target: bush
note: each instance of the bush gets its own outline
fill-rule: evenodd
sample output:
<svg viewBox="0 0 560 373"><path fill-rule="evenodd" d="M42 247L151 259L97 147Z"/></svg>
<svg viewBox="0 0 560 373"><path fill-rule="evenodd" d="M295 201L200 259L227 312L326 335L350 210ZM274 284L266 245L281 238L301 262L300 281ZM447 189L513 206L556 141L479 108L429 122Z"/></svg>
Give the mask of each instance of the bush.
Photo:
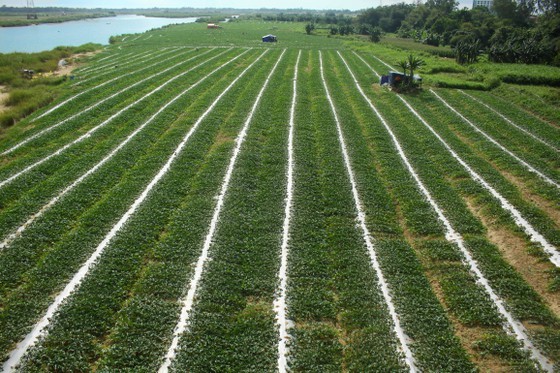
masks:
<svg viewBox="0 0 560 373"><path fill-rule="evenodd" d="M310 35L315 28L315 25L312 23L308 23L307 25L306 23L305 30L307 35Z"/></svg>
<svg viewBox="0 0 560 373"><path fill-rule="evenodd" d="M539 32L520 29L513 29L509 27L507 28L500 28L490 40L491 43L488 56L490 61L504 63L524 63L529 64L548 63L553 62L556 55L555 47L548 37Z"/></svg>
<svg viewBox="0 0 560 373"><path fill-rule="evenodd" d="M32 91L31 90L23 89L17 89L11 91L8 98L5 102L6 106L16 106L22 103L28 102L32 99L34 95Z"/></svg>
<svg viewBox="0 0 560 373"><path fill-rule="evenodd" d="M424 44L426 44L432 46L438 47L440 44L441 36L435 33L428 33L427 37L424 40Z"/></svg>
<svg viewBox="0 0 560 373"><path fill-rule="evenodd" d="M462 65L467 64L471 64L477 62L480 52L481 44L479 40L475 40L463 39L458 42L455 47L455 55L457 63Z"/></svg>
<svg viewBox="0 0 560 373"><path fill-rule="evenodd" d="M446 76L430 76L426 78L426 81L432 84L437 87L442 88L464 89L469 90L481 90L483 91L490 90L490 87L486 84L482 82L473 82Z"/></svg>
<svg viewBox="0 0 560 373"><path fill-rule="evenodd" d="M380 27L374 27L369 30L370 40L375 43L378 43L381 39L382 31Z"/></svg>
<svg viewBox="0 0 560 373"><path fill-rule="evenodd" d="M16 122L16 115L15 111L10 110L2 113L0 113L0 128L6 128L11 126L15 124Z"/></svg>

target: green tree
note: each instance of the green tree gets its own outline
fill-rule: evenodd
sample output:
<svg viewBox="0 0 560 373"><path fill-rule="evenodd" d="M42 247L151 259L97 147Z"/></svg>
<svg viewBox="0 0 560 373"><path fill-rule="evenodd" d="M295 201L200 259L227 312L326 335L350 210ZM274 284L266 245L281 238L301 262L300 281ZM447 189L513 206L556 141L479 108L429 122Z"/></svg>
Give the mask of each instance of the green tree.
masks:
<svg viewBox="0 0 560 373"><path fill-rule="evenodd" d="M398 68L399 66L405 75L406 75L407 71L409 67L408 62L407 60L402 60L397 63Z"/></svg>
<svg viewBox="0 0 560 373"><path fill-rule="evenodd" d="M549 15L559 15L560 13L560 0L537 0L537 8L542 12Z"/></svg>
<svg viewBox="0 0 560 373"><path fill-rule="evenodd" d="M315 29L315 25L312 23L308 23L307 25L306 23L305 30L307 35L311 34L314 29Z"/></svg>
<svg viewBox="0 0 560 373"><path fill-rule="evenodd" d="M458 1L454 0L427 0L426 5L429 8L434 9L445 15L448 15L452 13L457 7L459 3Z"/></svg>
<svg viewBox="0 0 560 373"><path fill-rule="evenodd" d="M470 64L476 62L480 53L481 48L479 39L475 40L467 38L459 41L455 47L456 61L460 64Z"/></svg>
<svg viewBox="0 0 560 373"><path fill-rule="evenodd" d="M410 78L412 82L412 80L414 76L414 71L421 67L425 65L425 61L416 56L412 54L410 54L407 59L408 64L408 68L410 71Z"/></svg>
<svg viewBox="0 0 560 373"><path fill-rule="evenodd" d="M380 27L371 27L369 31L370 40L375 43L377 43L381 40L382 30Z"/></svg>

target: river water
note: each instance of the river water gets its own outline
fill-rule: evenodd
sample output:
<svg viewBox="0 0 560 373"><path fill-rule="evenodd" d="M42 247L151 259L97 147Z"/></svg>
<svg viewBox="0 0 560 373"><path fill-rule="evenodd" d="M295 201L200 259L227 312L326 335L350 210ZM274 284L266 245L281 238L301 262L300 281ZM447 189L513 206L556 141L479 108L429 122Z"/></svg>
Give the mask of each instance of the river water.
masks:
<svg viewBox="0 0 560 373"><path fill-rule="evenodd" d="M131 15L121 15L114 17L100 18L52 24L41 24L32 26L16 27L0 27L0 53L21 52L36 52L53 49L58 46L76 46L88 43L108 44L109 37L115 35L139 33L171 24L180 23L190 23L195 22L197 18L160 18Z"/></svg>

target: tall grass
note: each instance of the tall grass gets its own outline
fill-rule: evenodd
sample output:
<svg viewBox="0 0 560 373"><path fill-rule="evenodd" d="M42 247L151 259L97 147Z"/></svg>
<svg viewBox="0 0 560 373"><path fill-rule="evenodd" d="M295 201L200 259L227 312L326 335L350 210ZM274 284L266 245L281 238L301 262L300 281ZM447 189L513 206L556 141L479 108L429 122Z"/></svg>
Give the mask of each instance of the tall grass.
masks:
<svg viewBox="0 0 560 373"><path fill-rule="evenodd" d="M15 124L19 120L31 114L36 110L53 101L61 90L57 87L66 80L62 77L43 77L32 79L25 78L22 73L23 69L33 70L37 73L44 73L56 70L61 59L67 58L74 54L94 51L101 46L91 43L76 47L58 47L50 51L35 53L18 53L0 54L0 85L5 86L10 95L3 104L8 108L0 114L0 131Z"/></svg>

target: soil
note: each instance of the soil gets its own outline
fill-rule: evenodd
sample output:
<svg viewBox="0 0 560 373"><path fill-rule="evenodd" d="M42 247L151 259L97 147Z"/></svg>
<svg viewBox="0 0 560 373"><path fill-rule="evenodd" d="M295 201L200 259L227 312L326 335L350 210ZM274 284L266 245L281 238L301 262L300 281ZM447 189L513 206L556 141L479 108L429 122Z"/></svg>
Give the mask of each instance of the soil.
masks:
<svg viewBox="0 0 560 373"><path fill-rule="evenodd" d="M533 288L545 301L550 308L556 315L560 317L560 292L550 292L548 287L552 278L549 274L555 267L549 262L530 254L529 241L509 228L497 225L492 218L484 214L482 207L477 205L472 198L464 197L468 207L474 216L481 220L487 230L487 239L492 243L497 246L505 259ZM560 216L560 212L549 202L528 189L521 180L499 168L493 162L488 161L493 167L518 188L525 199L532 202L557 222ZM473 149L474 145L465 137L454 131L459 138ZM481 158L486 159L485 157L477 153Z"/></svg>
<svg viewBox="0 0 560 373"><path fill-rule="evenodd" d="M497 226L490 218L486 216L472 200L467 199L467 206L472 213L483 222L487 229L487 237L490 242L497 246L508 263L513 266L518 273L522 276L545 301L552 311L558 316L560 316L560 292L549 292L548 286L551 279L549 274L551 270L555 268L549 261L544 261L540 258L534 256L529 253L529 242L508 228Z"/></svg>
<svg viewBox="0 0 560 373"><path fill-rule="evenodd" d="M56 75L67 75L71 74L73 70L79 67L84 63L80 62L75 62L76 59L80 59L93 56L101 51L100 49L99 51L84 53L72 55L70 58L66 59L69 63L65 66L61 67L59 66L57 70L52 74Z"/></svg>
<svg viewBox="0 0 560 373"><path fill-rule="evenodd" d="M433 271L426 269L429 265L418 251L415 251L422 262L426 275L429 280L431 287L440 303L446 311L447 316L453 327L454 333L458 338L461 345L467 352L471 360L481 372L506 372L511 371L510 365L505 361L495 356L489 355L483 355L473 348L475 342L482 340L485 334L495 329L493 328L485 328L473 326L468 326L461 323L450 311L445 301L445 297L437 276ZM415 242L410 233L404 232L411 245Z"/></svg>
<svg viewBox="0 0 560 373"><path fill-rule="evenodd" d="M464 143L468 145L473 150L476 155L485 160L497 171L501 173L507 180L517 187L524 199L531 202L548 215L554 222L560 222L560 211L556 203L545 199L544 197L538 195L536 192L532 191L522 179L508 172L502 167L500 167L487 156L479 151L476 150L476 144L466 137L454 130L455 135ZM556 224L560 229L560 224Z"/></svg>
<svg viewBox="0 0 560 373"><path fill-rule="evenodd" d="M560 206L555 202L549 201L542 197L538 195L525 186L524 182L519 178L505 171L502 171L503 176L510 182L518 188L522 195L524 199L531 202L548 215L553 221L557 223L557 227L560 228Z"/></svg>

